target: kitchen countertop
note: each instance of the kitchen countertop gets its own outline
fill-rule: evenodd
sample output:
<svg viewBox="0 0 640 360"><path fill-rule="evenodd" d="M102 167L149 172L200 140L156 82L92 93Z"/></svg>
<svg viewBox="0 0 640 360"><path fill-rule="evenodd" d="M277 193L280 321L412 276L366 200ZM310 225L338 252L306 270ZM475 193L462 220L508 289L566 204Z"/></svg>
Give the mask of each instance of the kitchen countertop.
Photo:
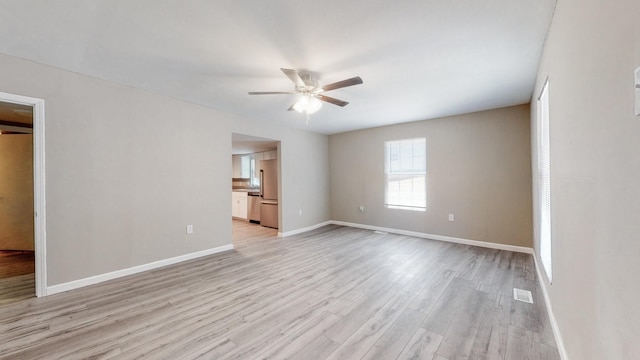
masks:
<svg viewBox="0 0 640 360"><path fill-rule="evenodd" d="M237 188L234 188L233 187L232 192L246 192L250 195L255 194L259 194L261 190L257 189Z"/></svg>

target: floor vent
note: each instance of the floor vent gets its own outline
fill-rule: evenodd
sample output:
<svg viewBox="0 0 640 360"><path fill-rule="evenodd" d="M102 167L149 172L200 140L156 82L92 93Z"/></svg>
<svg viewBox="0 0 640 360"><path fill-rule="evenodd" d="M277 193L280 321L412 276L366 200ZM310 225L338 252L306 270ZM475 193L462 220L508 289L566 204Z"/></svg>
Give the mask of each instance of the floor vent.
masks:
<svg viewBox="0 0 640 360"><path fill-rule="evenodd" d="M376 230L376 231L373 232L376 234L380 234L387 235L388 233L388 232Z"/></svg>
<svg viewBox="0 0 640 360"><path fill-rule="evenodd" d="M530 291L516 288L514 288L514 299L523 302L529 303L533 303L532 293Z"/></svg>

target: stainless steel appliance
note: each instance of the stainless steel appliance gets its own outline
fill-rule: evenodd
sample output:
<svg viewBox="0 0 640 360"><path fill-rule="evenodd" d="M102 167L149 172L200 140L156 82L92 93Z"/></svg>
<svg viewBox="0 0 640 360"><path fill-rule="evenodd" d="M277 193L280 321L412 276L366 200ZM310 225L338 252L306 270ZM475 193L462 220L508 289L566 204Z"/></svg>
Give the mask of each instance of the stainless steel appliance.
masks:
<svg viewBox="0 0 640 360"><path fill-rule="evenodd" d="M260 209L262 197L261 199L259 192L249 192L247 200L248 202L248 218L250 222L256 223L260 223L261 218L260 217Z"/></svg>
<svg viewBox="0 0 640 360"><path fill-rule="evenodd" d="M278 172L277 159L273 160L262 160L260 163L260 193L261 197L260 208L260 222L262 226L278 229Z"/></svg>

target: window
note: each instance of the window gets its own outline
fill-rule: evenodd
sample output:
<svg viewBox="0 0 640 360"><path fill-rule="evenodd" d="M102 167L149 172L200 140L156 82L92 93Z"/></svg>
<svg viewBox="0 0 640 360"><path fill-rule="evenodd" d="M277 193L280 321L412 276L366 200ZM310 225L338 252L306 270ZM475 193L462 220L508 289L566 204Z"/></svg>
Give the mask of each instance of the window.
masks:
<svg viewBox="0 0 640 360"><path fill-rule="evenodd" d="M258 187L259 185L259 177L258 172L256 168L256 161L254 155L252 155L250 161L250 178L251 186L254 187Z"/></svg>
<svg viewBox="0 0 640 360"><path fill-rule="evenodd" d="M549 82L547 78L537 103L537 153L539 209L539 224L540 256L543 267L550 282L552 278L551 239L551 200L550 165L549 122Z"/></svg>
<svg viewBox="0 0 640 360"><path fill-rule="evenodd" d="M250 176L250 162L251 156L249 155L245 155L241 157L241 177L244 178L249 178Z"/></svg>
<svg viewBox="0 0 640 360"><path fill-rule="evenodd" d="M426 138L417 138L385 142L385 181L386 185L385 194L385 207L392 208L422 211L426 210Z"/></svg>

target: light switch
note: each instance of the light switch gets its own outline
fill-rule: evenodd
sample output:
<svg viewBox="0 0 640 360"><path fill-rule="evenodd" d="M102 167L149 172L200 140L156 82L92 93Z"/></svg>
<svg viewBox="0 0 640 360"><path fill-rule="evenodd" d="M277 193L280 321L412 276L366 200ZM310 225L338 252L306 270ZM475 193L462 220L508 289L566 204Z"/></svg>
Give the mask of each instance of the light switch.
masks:
<svg viewBox="0 0 640 360"><path fill-rule="evenodd" d="M640 116L640 67L637 67L635 71L635 80L634 84L635 88L635 114L636 116Z"/></svg>

